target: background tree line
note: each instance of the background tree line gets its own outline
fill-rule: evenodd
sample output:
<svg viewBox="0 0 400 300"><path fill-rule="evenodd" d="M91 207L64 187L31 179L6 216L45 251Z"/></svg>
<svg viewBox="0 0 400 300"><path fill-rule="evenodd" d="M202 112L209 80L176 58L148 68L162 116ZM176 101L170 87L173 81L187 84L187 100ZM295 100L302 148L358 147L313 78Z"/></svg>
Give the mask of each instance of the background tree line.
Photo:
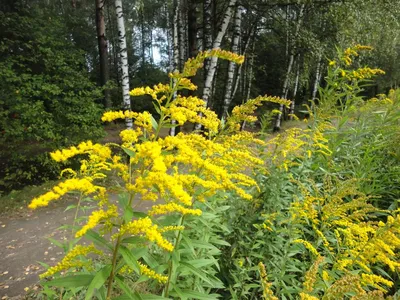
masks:
<svg viewBox="0 0 400 300"><path fill-rule="evenodd" d="M260 94L276 95L294 100L290 111L281 110L271 126L279 130L282 120L301 109L301 104L318 97L318 87L323 86L326 67L338 46L343 48L355 43L370 45L376 49L372 54L357 61L359 65L372 65L386 71L386 75L370 85L365 93L371 95L387 91L398 86L400 82L399 60L400 48L400 1L372 0L341 1L337 0L163 0L2 0L0 7L0 190L8 190L55 177L58 170L45 153L50 150L86 139L98 139L105 133L99 117L104 110L130 108L136 111L153 110L150 98L141 97L131 101L127 93L132 88L166 81L168 72L181 69L185 61L205 49L220 48L247 56L245 63L239 66L212 58L207 61L202 72L192 79L200 88L193 93L200 97L222 117L226 116L234 105Z"/></svg>

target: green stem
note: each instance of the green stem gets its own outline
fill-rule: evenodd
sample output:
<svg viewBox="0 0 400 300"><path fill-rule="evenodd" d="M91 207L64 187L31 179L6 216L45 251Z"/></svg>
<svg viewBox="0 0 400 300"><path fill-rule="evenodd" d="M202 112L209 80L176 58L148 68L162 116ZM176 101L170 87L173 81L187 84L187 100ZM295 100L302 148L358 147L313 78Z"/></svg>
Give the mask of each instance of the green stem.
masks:
<svg viewBox="0 0 400 300"><path fill-rule="evenodd" d="M74 236L74 230L79 211L82 198L82 193L81 191L79 198L77 206L74 217L71 231L71 240L73 240Z"/></svg>
<svg viewBox="0 0 400 300"><path fill-rule="evenodd" d="M172 254L168 264L168 279L163 292L163 296L167 298L169 294L170 285L172 276L173 265L172 256ZM175 240L174 247L174 251L178 248L181 236L181 232L183 231L179 231ZM184 224L185 216L185 215L181 217L179 224L179 226L182 226Z"/></svg>
<svg viewBox="0 0 400 300"><path fill-rule="evenodd" d="M106 299L110 299L112 291L112 287L115 275L115 269L117 261L118 252L121 241L122 235L118 235L118 237L113 251L112 262L112 267L111 272L108 279L107 295ZM135 196L136 195L131 193L129 198L128 207L129 205L130 207ZM129 165L129 173L130 177L129 182L131 182L132 175L131 172L132 170L130 162ZM121 224L120 228L125 224L126 224L125 220L123 220Z"/></svg>
<svg viewBox="0 0 400 300"><path fill-rule="evenodd" d="M112 286L115 275L115 269L117 258L118 250L120 245L121 239L121 235L119 235L113 252L112 265L112 267L110 275L108 279L108 282L107 295L106 299L110 299L112 291Z"/></svg>

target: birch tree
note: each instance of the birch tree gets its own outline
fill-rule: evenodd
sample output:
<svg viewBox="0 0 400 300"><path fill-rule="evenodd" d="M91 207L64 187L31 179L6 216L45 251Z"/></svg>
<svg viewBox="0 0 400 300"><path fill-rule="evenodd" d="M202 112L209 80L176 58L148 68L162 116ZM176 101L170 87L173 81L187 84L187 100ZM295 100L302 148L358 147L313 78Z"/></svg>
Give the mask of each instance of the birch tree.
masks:
<svg viewBox="0 0 400 300"><path fill-rule="evenodd" d="M294 45L292 51L290 51L290 55L286 73L282 92L282 98L287 98L289 85L290 76L292 71L295 55L295 51L296 47ZM294 43L296 43L299 33L303 18L305 8L305 4L302 4L300 8L298 16L294 34ZM284 105L280 105L279 109L280 113L277 117L274 129L275 131L279 131L281 126L282 117L284 109Z"/></svg>
<svg viewBox="0 0 400 300"><path fill-rule="evenodd" d="M295 105L296 103L296 98L299 85L300 69L300 56L297 60L296 66L297 66L295 81L294 85L292 101L291 101L289 113L289 120L293 120L294 116Z"/></svg>
<svg viewBox="0 0 400 300"><path fill-rule="evenodd" d="M223 38L227 30L230 20L232 16L233 9L237 1L238 0L230 0L229 5L225 13L222 24L214 41L212 45L213 49L219 49ZM216 69L218 58L214 56L210 59L210 63L209 68L205 81L203 92L203 99L208 106L208 103Z"/></svg>
<svg viewBox="0 0 400 300"><path fill-rule="evenodd" d="M102 86L106 85L106 84L109 79L108 51L108 46L107 41L105 35L105 25L104 10L105 0L95 0L96 8L96 24L98 44L99 55L100 67L100 82ZM111 108L111 102L109 90L106 87L104 90L104 104L105 108Z"/></svg>
<svg viewBox="0 0 400 300"><path fill-rule="evenodd" d="M236 64L230 61L228 65L228 69L225 94L223 108L223 113L221 117L226 118L230 106L232 101L233 95L232 91L233 89L233 82L236 68ZM239 50L239 44L241 33L241 28L242 8L240 4L236 7L234 22L234 26L232 43L231 52L238 54Z"/></svg>
<svg viewBox="0 0 400 300"><path fill-rule="evenodd" d="M172 68L171 72L172 71L178 70L180 65L180 57L179 36L179 19L180 11L179 13L180 7L180 0L174 0L173 3L174 7L173 28L173 35L172 33L173 41L173 51ZM170 136L175 136L176 132L176 127L174 127L175 124L176 126L176 122L177 121L173 120L171 122L173 126L171 128L169 132ZM176 92L173 97L175 98L176 96ZM174 80L174 85L175 83L175 78Z"/></svg>
<svg viewBox="0 0 400 300"><path fill-rule="evenodd" d="M319 85L320 79L321 81L321 77L322 55L322 50L320 50L318 54L316 72L315 79L314 81L312 93L312 100L315 101Z"/></svg>
<svg viewBox="0 0 400 300"><path fill-rule="evenodd" d="M122 0L115 0L115 5L116 11L118 32L119 50L119 60L121 71L123 104L124 110L131 110L131 105L129 91L129 80L128 65L127 48L125 26L124 21L124 17L122 7ZM131 130L132 127L132 119L126 119L126 127Z"/></svg>

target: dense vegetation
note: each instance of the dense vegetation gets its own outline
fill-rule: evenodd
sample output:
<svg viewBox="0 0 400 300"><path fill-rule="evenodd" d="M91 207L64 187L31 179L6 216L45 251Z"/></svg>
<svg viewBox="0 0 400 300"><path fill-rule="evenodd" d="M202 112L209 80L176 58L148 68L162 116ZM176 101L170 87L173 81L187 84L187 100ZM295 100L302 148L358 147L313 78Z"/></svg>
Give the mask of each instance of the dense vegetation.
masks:
<svg viewBox="0 0 400 300"><path fill-rule="evenodd" d="M28 208L44 207L70 193L77 194L78 202L67 208L76 210L69 241L55 242L66 253L64 258L41 275L41 289L27 297L43 299L254 299L393 299L399 298L400 198L400 139L399 40L399 1L243 1L189 0L103 1L5 0L0 5L0 188L4 192L56 178L60 179L51 190L33 199ZM101 140L111 122L120 128L121 143L106 143ZM179 126L194 128L187 133L179 132ZM137 209L144 201L148 210ZM292 125L280 130L288 119Z"/></svg>
<svg viewBox="0 0 400 300"><path fill-rule="evenodd" d="M232 63L216 60L215 65L206 62L205 69L192 79L199 89L190 93L204 99L220 117L229 113L233 106L261 94L273 95L295 100L293 107L297 112L303 110L301 105L316 96L318 86L325 85L327 58L335 56L335 47L345 48L358 43L374 47L375 51L356 60L359 65L370 64L386 71L363 94L372 97L379 93L385 93L399 84L399 3L395 1L356 0L352 1L239 1L187 0L167 1L149 0L143 1L123 0L117 19L115 5L122 1L55 0L3 0L0 5L0 104L0 190L4 193L56 177L60 169L50 159L46 152L90 138L96 139L104 135L99 116L104 108L128 108L130 99L125 97L128 90L138 86L155 84L167 81L167 73L173 70L182 70L183 62L196 55L198 51L219 47L247 57L245 63L239 67ZM157 114L148 97L137 97L131 106L134 111L148 111ZM122 71L119 54L123 53L118 20L125 22L126 72ZM123 98L120 87L127 84L124 78L130 79ZM271 126L280 129L279 118ZM267 109L275 109L277 105L266 105ZM289 118L281 106L284 119Z"/></svg>
<svg viewBox="0 0 400 300"><path fill-rule="evenodd" d="M372 50L367 46L358 45L338 53L338 57L329 63L326 87L320 89L318 106L314 101L308 110L310 117L306 128L291 128L265 142L263 132L256 134L240 130L242 122L255 122L254 110L265 101L290 108L290 101L278 97L260 96L234 108L231 115L223 122L198 97L177 95L177 91L196 89L187 77L193 77L206 58L214 56L239 63L243 63L243 57L224 51L206 51L186 63L182 73L173 73L169 84L135 88L129 93L133 96L150 95L160 116L158 122L147 112L111 111L104 114L101 120L132 119L136 129L121 130L122 145L112 144L105 145L83 142L76 146L50 153L55 161L64 162L74 157L81 157L80 170L64 169L67 178L47 193L32 200L30 208L42 207L72 191L78 191L77 215L94 202L96 208L86 219L85 225L72 224L71 240L59 244L66 253L64 259L41 275L43 290L40 295L52 298L99 299L307 299L383 299L397 296L399 280L400 217L398 208L400 171L399 162L400 153L396 145L399 141L400 95L399 90L364 101L360 94L362 83L384 71L365 67L353 69L352 62L359 52ZM173 119L180 125L188 122L202 124L203 135L196 132L160 138L160 128L170 127ZM119 176L119 186L102 185L103 179L110 176ZM145 213L134 209L143 202L153 202ZM87 246L79 243L83 236L94 243ZM129 156L127 162L121 154L115 154L115 147ZM118 190L117 202L111 194Z"/></svg>

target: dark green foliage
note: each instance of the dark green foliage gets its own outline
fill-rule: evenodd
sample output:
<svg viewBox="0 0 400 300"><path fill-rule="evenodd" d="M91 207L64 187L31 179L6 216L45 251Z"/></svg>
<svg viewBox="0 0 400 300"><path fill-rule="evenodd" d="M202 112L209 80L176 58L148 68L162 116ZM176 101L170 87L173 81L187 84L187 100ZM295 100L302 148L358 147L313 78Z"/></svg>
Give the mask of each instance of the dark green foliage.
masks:
<svg viewBox="0 0 400 300"><path fill-rule="evenodd" d="M61 146L87 139L96 139L104 134L100 123L101 107L96 103L101 101L102 93L89 78L88 65L83 51L76 47L74 40L68 32L62 18L32 8L28 11L22 9L16 13L0 13L0 140L1 148L0 155L2 164L0 190L18 187L29 182L34 183L53 177L58 172L49 162L50 158L44 152Z"/></svg>

